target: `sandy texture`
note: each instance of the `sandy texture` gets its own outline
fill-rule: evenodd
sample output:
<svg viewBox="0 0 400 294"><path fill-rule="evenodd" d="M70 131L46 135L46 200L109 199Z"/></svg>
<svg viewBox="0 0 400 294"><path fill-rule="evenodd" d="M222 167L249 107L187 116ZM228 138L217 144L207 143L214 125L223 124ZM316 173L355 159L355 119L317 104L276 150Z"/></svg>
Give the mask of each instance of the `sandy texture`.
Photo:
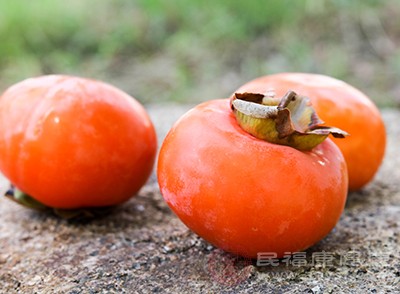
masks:
<svg viewBox="0 0 400 294"><path fill-rule="evenodd" d="M17 205L4 198L0 198L0 293L180 293L375 293L400 293L400 127L397 120L400 116L400 112L393 110L384 110L383 114L387 127L389 139L385 161L375 180L362 191L350 195L343 215L338 225L325 239L305 253L307 259L297 256L298 266L286 265L285 259L277 266L256 266L256 262L235 258L216 249L186 229L169 209L162 199L154 175L138 195L127 203L114 209L108 216L89 221L66 221L50 215L28 210ZM156 126L161 140L171 125L189 107L166 105L148 107ZM7 181L1 178L1 193L6 189Z"/></svg>

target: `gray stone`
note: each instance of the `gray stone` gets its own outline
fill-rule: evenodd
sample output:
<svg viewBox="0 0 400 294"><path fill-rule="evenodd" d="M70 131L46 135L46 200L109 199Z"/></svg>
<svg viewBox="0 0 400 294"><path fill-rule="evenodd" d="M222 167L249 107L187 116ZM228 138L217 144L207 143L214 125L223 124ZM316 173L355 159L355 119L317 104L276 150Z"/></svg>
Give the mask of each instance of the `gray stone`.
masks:
<svg viewBox="0 0 400 294"><path fill-rule="evenodd" d="M388 145L385 160L375 180L362 190L349 195L345 210L337 226L325 239L306 251L305 266L287 265L283 259L278 266L257 267L255 261L237 258L215 248L188 230L170 210L161 197L154 174L138 195L125 204L117 207L106 216L87 221L67 221L49 214L32 211L19 206L4 198L0 198L0 293L7 293L324 293L383 293L388 292L399 293L400 287L400 136L399 112L395 110L382 110L388 133ZM172 124L189 106L160 105L147 107L157 129L161 141ZM7 188L8 182L1 177L1 193Z"/></svg>

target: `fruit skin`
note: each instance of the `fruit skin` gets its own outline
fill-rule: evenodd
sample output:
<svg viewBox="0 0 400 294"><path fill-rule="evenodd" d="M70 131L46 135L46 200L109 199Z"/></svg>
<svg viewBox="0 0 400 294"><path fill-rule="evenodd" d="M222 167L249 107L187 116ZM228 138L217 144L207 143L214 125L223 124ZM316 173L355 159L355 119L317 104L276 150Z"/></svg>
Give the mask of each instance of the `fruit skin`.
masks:
<svg viewBox="0 0 400 294"><path fill-rule="evenodd" d="M367 96L352 86L340 80L328 76L305 73L281 73L279 74L269 75L257 78L243 85L235 91L239 93L244 92L257 92L265 93L267 90L274 89L278 97L284 94L289 89L299 93L310 98L313 106L321 119L328 125L337 127L351 134L345 140L333 138L333 141L338 145L344 156L347 163L349 178L349 189L352 191L359 190L371 181L376 173L382 162L384 156L386 144L386 133L384 124L378 108L374 104Z"/></svg>
<svg viewBox="0 0 400 294"><path fill-rule="evenodd" d="M116 88L103 82L76 77L57 75L50 75L25 80L12 86L4 92L0 99L0 170L16 187L47 206L67 209L115 205L127 200L135 194L146 182L153 168L157 147L155 130L145 110L138 101Z"/></svg>
<svg viewBox="0 0 400 294"><path fill-rule="evenodd" d="M328 139L309 152L303 152L287 146L273 144L253 137L240 128L230 108L229 99L207 101L186 113L172 128L164 141L160 151L157 172L161 193L170 207L187 226L210 243L227 251L247 257L255 258L259 252L275 252L280 257L286 252L294 252L303 250L313 245L329 233L337 222L344 208L348 186L347 170L343 156L335 144Z"/></svg>

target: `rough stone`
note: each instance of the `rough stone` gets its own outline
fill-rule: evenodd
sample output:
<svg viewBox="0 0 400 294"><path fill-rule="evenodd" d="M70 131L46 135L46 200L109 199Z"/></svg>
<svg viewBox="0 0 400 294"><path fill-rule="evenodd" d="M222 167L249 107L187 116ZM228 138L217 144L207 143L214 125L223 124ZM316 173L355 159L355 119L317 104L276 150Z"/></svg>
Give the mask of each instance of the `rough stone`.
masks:
<svg viewBox="0 0 400 294"><path fill-rule="evenodd" d="M229 255L215 248L188 230L171 211L161 197L154 175L136 197L102 217L86 221L67 221L49 214L28 210L4 198L0 198L0 293L368 293L400 293L400 126L397 121L400 116L400 112L395 110L382 110L383 116L387 126L388 144L385 160L375 180L362 190L349 195L345 210L336 228L323 240L305 252L306 259L284 259L276 266L257 266L257 262ZM155 124L161 141L174 121L187 110L190 106L170 105L148 106L150 114ZM1 193L7 188L8 182L1 177Z"/></svg>

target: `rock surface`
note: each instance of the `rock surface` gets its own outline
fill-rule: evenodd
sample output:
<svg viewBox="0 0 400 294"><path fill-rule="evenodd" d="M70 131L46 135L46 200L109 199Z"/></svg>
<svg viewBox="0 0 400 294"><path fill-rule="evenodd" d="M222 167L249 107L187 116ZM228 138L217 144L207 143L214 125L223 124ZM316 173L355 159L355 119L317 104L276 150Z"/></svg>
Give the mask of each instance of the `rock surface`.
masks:
<svg viewBox="0 0 400 294"><path fill-rule="evenodd" d="M87 221L66 221L49 214L32 211L19 206L4 198L0 198L0 293L237 293L400 293L400 126L397 121L400 112L393 110L382 110L383 116L387 126L388 144L385 160L375 180L361 191L349 195L344 214L335 229L322 241L295 259L280 261L279 265L257 266L257 262L233 257L220 251L190 232L170 210L161 197L154 175L136 197L103 217ZM190 107L187 106L161 105L148 107L159 134L160 142L174 121ZM7 181L1 177L1 194L7 187Z"/></svg>

